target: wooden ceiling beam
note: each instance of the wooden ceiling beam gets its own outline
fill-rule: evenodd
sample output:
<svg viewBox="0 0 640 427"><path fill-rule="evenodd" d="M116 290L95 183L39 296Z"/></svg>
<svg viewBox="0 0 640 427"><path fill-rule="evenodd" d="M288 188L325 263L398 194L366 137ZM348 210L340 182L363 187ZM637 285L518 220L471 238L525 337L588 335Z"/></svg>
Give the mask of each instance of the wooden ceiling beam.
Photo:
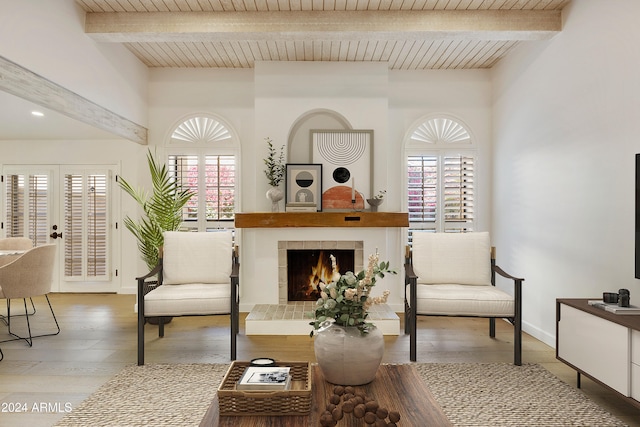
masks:
<svg viewBox="0 0 640 427"><path fill-rule="evenodd" d="M267 12L212 12L86 13L85 32L96 41L124 43L129 42L200 42L230 40L270 40L318 39L327 40L382 39L388 40L460 38L482 40L539 40L550 39L562 30L561 10L429 10L425 11L398 10L394 11L289 11Z"/></svg>
<svg viewBox="0 0 640 427"><path fill-rule="evenodd" d="M7 59L0 56L0 90L1 90L57 112L84 123L106 131L142 145L147 145L147 129L59 85Z"/></svg>

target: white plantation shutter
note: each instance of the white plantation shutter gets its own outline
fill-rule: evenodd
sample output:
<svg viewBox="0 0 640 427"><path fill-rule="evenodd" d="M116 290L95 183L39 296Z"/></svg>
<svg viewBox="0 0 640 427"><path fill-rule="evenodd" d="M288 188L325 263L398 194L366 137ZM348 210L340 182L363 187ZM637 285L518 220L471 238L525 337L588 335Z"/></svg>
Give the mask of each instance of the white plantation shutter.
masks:
<svg viewBox="0 0 640 427"><path fill-rule="evenodd" d="M438 194L438 156L409 156L407 160L408 174L408 209L409 221L415 223L420 223L422 228L431 228L435 229Z"/></svg>
<svg viewBox="0 0 640 427"><path fill-rule="evenodd" d="M95 171L83 170L65 173L63 177L64 205L65 203L64 235L62 240L64 244L64 275L66 280L75 281L94 281L109 280L109 258L108 254L110 217L109 206L109 174L105 171Z"/></svg>
<svg viewBox="0 0 640 427"><path fill-rule="evenodd" d="M29 237L36 246L48 243L49 178L48 174L23 174L17 173L6 175L6 220L4 225L7 237Z"/></svg>
<svg viewBox="0 0 640 427"><path fill-rule="evenodd" d="M443 189L443 216L445 223L445 231L469 231L472 227L474 216L474 158L467 156L444 156L443 161L443 181L442 185Z"/></svg>
<svg viewBox="0 0 640 427"><path fill-rule="evenodd" d="M428 120L415 129L407 145L407 205L410 223L409 234L409 242L411 242L411 233L413 229L428 230L435 232L452 232L473 231L475 216L475 156L473 151L469 149L472 144L471 136L463 125L449 118L440 117ZM460 149L451 149L456 146Z"/></svg>

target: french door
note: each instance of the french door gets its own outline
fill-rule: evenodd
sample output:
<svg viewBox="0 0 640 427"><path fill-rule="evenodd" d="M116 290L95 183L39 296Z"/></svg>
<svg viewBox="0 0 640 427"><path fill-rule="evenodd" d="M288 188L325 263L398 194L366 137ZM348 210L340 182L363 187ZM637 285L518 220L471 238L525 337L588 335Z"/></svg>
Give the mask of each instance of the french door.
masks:
<svg viewBox="0 0 640 427"><path fill-rule="evenodd" d="M2 175L3 189L3 214L0 233L6 237L29 237L36 246L51 243L58 245L53 291L62 292L117 292L120 287L120 280L113 259L118 237L117 224L111 217L116 208L111 193L117 167L111 165L19 165L4 167Z"/></svg>

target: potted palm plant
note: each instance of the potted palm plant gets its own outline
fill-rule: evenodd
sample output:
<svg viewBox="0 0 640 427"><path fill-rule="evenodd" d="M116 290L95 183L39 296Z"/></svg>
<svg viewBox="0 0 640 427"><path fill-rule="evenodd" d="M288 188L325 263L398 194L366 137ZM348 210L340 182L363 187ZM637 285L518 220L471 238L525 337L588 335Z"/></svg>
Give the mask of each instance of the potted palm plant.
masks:
<svg viewBox="0 0 640 427"><path fill-rule="evenodd" d="M135 188L126 180L120 177L119 182L120 187L135 200L142 209L144 214L140 219L135 220L128 216L124 217L124 223L127 229L136 237L140 254L150 271L157 265L159 257L158 249L163 243L163 232L178 230L183 219L183 207L194 194L190 189L183 188L170 174L165 164L157 161L149 150L147 157L148 166L151 176L153 190L150 195L145 189Z"/></svg>

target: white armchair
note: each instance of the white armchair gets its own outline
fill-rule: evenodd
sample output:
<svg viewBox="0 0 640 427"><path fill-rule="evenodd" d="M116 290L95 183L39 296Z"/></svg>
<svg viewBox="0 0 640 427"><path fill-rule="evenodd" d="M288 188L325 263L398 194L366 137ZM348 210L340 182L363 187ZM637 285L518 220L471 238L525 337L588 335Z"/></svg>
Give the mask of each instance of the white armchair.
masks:
<svg viewBox="0 0 640 427"><path fill-rule="evenodd" d="M239 267L237 247L232 246L232 231L218 231L214 232L166 232L158 266L145 276L138 278L138 365L144 365L144 328L147 318L152 317L158 318L159 336L164 337L164 317L195 316L230 314L231 332L231 361L236 359L236 340L239 329L239 299L238 295L239 281Z"/></svg>
<svg viewBox="0 0 640 427"><path fill-rule="evenodd" d="M416 334L417 322L417 315L434 316L479 317L490 318L490 336L495 338L495 318L507 318L514 326L514 365L521 365L521 290L523 279L511 276L495 265L495 250L491 247L489 232L449 233L413 232L412 248L407 253L405 268L405 333L410 333L410 359L416 362L417 354ZM512 280L514 285L513 294L503 291L495 286L495 273Z"/></svg>

